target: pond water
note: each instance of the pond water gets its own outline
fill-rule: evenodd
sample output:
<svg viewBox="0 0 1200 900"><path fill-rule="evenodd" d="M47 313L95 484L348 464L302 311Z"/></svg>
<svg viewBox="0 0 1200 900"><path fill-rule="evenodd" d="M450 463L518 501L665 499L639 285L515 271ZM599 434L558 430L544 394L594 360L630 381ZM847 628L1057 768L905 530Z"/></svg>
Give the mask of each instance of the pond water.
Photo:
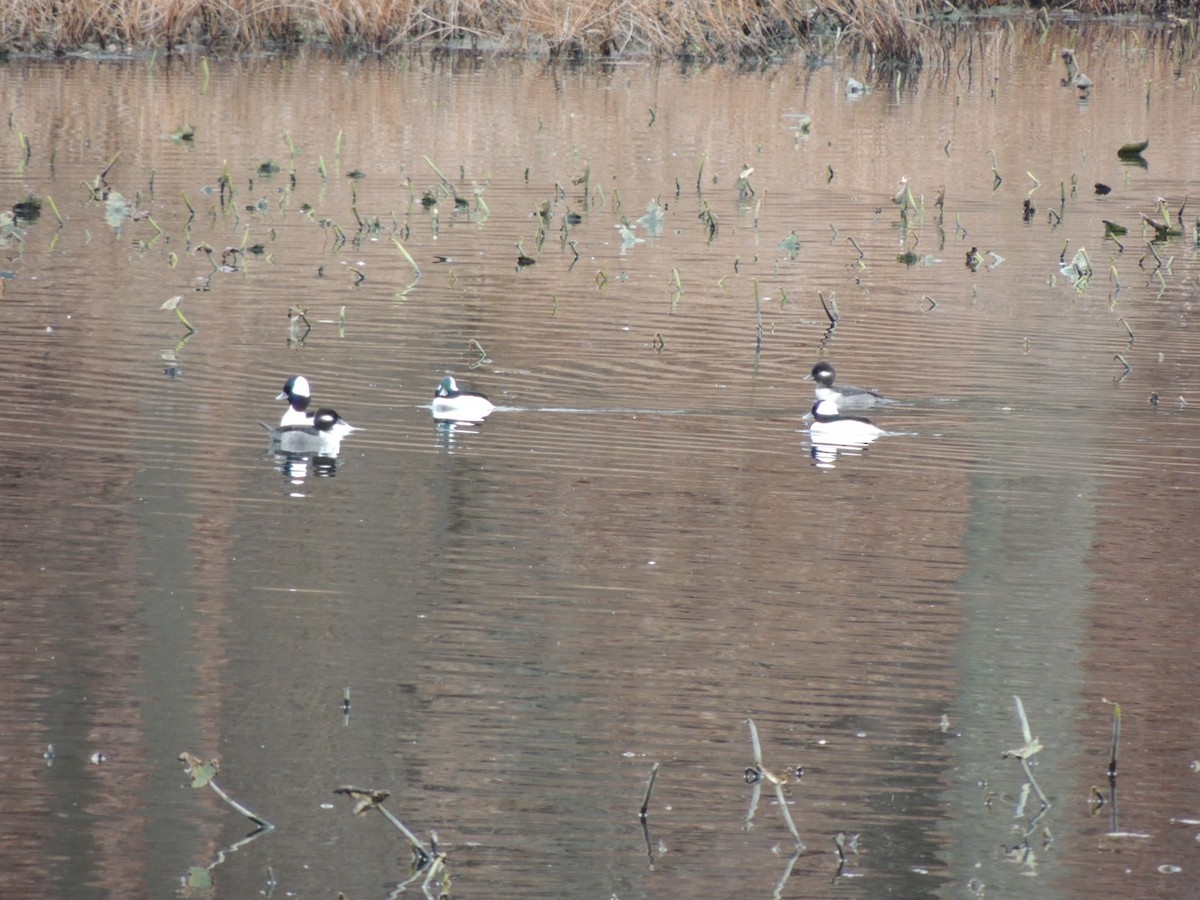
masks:
<svg viewBox="0 0 1200 900"><path fill-rule="evenodd" d="M917 75L877 77L861 57L800 60L763 69L630 63L576 67L468 56L352 61L322 57L15 60L0 68L10 116L0 136L0 180L6 209L32 192L45 200L39 219L4 229L0 307L2 636L4 808L0 889L5 896L385 896L407 877L411 852L397 830L333 790L346 783L392 793L384 806L446 853L453 897L1189 896L1200 877L1197 491L1200 463L1200 343L1196 338L1197 67L1179 31L984 23L953 36ZM806 426L816 360L901 402L870 414L888 433L863 448L814 447ZM283 413L274 395L295 372L356 427L331 465L280 457L259 424ZM444 374L488 395L499 407L482 425L436 425L428 405ZM243 843L253 826L206 788L192 791L178 754L221 759L217 784L276 828ZM768 783L750 817L753 719L768 770L804 767L785 792L801 855ZM1010 751L1026 745L1014 696L1043 748L1029 762L1047 811ZM1063 84L1065 45L1095 82L1087 95ZM1160 196L1185 233L1150 244ZM1115 704L1120 703L1119 797L1109 779ZM1093 274L1075 283L1070 263L1084 249ZM1146 139L1142 157L1118 159L1120 145ZM645 830L637 814L657 762Z"/></svg>

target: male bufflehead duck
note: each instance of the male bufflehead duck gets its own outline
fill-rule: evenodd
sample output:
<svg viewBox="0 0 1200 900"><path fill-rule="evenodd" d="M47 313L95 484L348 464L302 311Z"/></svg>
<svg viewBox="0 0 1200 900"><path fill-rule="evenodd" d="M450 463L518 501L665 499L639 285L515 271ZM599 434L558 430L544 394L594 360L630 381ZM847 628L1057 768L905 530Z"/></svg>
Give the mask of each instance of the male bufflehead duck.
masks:
<svg viewBox="0 0 1200 900"><path fill-rule="evenodd" d="M288 453L314 455L324 457L336 457L340 449L341 439L357 429L345 420L334 410L327 408L320 408L313 415L308 425L295 424L283 426L273 431L272 436L281 450Z"/></svg>
<svg viewBox="0 0 1200 900"><path fill-rule="evenodd" d="M484 394L460 390L454 378L447 375L437 387L431 406L434 418L443 421L466 422L482 422L495 408Z"/></svg>
<svg viewBox="0 0 1200 900"><path fill-rule="evenodd" d="M281 428L292 426L312 426L313 414L307 412L307 408L311 400L311 392L307 379L301 375L294 375L286 381L282 392L277 396L275 400L287 400L289 404L288 410L283 414L280 423Z"/></svg>
<svg viewBox="0 0 1200 900"><path fill-rule="evenodd" d="M828 397L819 400L812 406L812 415L814 420L809 429L810 435L813 441L819 443L846 445L862 445L872 441L885 432L867 418L841 415L836 401Z"/></svg>
<svg viewBox="0 0 1200 900"><path fill-rule="evenodd" d="M307 411L311 400L311 392L307 379L301 375L295 375L288 379L283 390L276 399L289 401L288 410L283 414L278 429L273 430L277 436L292 433L299 441L302 437L319 438L327 442L334 439L338 441L356 429L331 408L320 408L314 413Z"/></svg>
<svg viewBox="0 0 1200 900"><path fill-rule="evenodd" d="M804 379L816 382L815 394L818 400L833 399L839 409L865 409L890 404L896 402L883 397L875 391L847 385L834 386L835 370L830 363L823 361L816 364Z"/></svg>

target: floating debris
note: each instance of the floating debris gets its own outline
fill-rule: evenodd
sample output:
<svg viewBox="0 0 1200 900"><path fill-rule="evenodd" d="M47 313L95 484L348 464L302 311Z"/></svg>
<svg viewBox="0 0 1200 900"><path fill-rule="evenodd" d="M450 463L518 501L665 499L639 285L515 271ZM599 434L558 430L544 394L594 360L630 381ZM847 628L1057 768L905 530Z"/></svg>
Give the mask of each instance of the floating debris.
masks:
<svg viewBox="0 0 1200 900"><path fill-rule="evenodd" d="M735 187L738 189L740 201L744 202L755 196L756 192L750 184L749 177L754 171L754 167L750 166L743 166L735 183Z"/></svg>
<svg viewBox="0 0 1200 900"><path fill-rule="evenodd" d="M786 119L794 119L794 127L798 134L806 135L810 133L811 126L813 122L813 118L811 115L802 113L786 113L782 115Z"/></svg>
<svg viewBox="0 0 1200 900"><path fill-rule="evenodd" d="M1087 95L1094 83L1080 68L1075 58L1074 52L1070 47L1061 51L1061 56L1066 69L1066 77L1061 81L1062 85L1076 88L1083 95Z"/></svg>
<svg viewBox="0 0 1200 900"><path fill-rule="evenodd" d="M1153 228L1156 234L1155 240L1162 241L1172 237L1177 237L1183 234L1182 227L1173 223L1171 214L1165 198L1159 197L1157 201L1157 206L1162 219L1158 220L1145 214L1141 215L1143 222ZM1187 198L1185 198L1178 211L1177 218L1181 222Z"/></svg>
<svg viewBox="0 0 1200 900"><path fill-rule="evenodd" d="M177 295L167 300L161 305L161 309L174 312L177 317L188 330L189 334L194 334L197 330L186 318L179 307L183 299L183 295Z"/></svg>
<svg viewBox="0 0 1200 900"><path fill-rule="evenodd" d="M636 244L643 244L647 240L639 237L634 233L634 229L630 228L628 218L623 218L617 224L617 229L620 234L620 249L627 250Z"/></svg>
<svg viewBox="0 0 1200 900"><path fill-rule="evenodd" d="M199 789L208 785L233 809L256 824L260 830L268 831L274 828L272 824L232 799L216 783L214 779L220 768L220 762L215 758L205 762L185 750L176 757L184 764L185 773L191 777L193 789Z"/></svg>
<svg viewBox="0 0 1200 900"><path fill-rule="evenodd" d="M110 192L105 200L105 209L104 216L107 223L114 229L119 229L126 218L133 218L134 210L131 204L116 190Z"/></svg>
<svg viewBox="0 0 1200 900"><path fill-rule="evenodd" d="M1135 159L1141 156L1148 147L1150 143L1149 139L1137 142L1126 143L1119 148L1117 152L1118 157L1122 159Z"/></svg>
<svg viewBox="0 0 1200 900"><path fill-rule="evenodd" d="M343 785L334 790L335 794L344 795L356 802L352 813L357 816L362 816L373 809L378 811L395 827L401 832L408 841L417 863L418 870L433 861L434 857L405 824L381 804L391 795L389 791L358 787L351 785Z"/></svg>
<svg viewBox="0 0 1200 900"><path fill-rule="evenodd" d="M1086 249L1082 248L1075 253L1070 262L1065 264L1059 271L1067 277L1071 284L1083 286L1093 273L1092 265Z"/></svg>
<svg viewBox="0 0 1200 900"><path fill-rule="evenodd" d="M788 255L788 258L794 260L797 256L801 248L801 244L798 235L794 229L789 235L778 243L777 247Z"/></svg>
<svg viewBox="0 0 1200 900"><path fill-rule="evenodd" d="M661 233L664 223L664 214L662 209L656 200L650 200L644 208L644 214L635 221L642 227L649 235L657 235Z"/></svg>
<svg viewBox="0 0 1200 900"><path fill-rule="evenodd" d="M12 208L13 215L17 220L21 220L27 222L34 222L41 216L42 201L35 194L29 193L26 198L15 203Z"/></svg>

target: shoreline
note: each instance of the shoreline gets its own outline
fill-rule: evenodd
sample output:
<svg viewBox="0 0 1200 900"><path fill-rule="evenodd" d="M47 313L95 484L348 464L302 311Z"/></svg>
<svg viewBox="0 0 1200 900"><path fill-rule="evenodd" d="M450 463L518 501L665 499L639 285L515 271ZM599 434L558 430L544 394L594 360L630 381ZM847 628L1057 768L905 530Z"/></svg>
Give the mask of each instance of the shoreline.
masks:
<svg viewBox="0 0 1200 900"><path fill-rule="evenodd" d="M881 65L920 66L946 29L999 19L1033 19L1048 26L1066 17L1082 22L1120 17L1133 24L1183 29L1188 40L1195 40L1196 21L1165 12L1151 0L1118 3L1096 0L1050 8L979 6L962 9L921 0L877 0L871 5L822 0L813 5L789 1L684 3L669 6L598 0L586 8L586 18L571 20L575 5L548 12L544 5L504 6L484 0L468 3L329 0L321 5L299 0L237 15L219 0L198 0L183 13L177 0L149 0L127 16L121 2L78 0L55 15L36 0L14 0L0 12L0 58L77 56L117 58L157 55L288 53L305 47L345 54L484 53L499 58L566 59L579 61L680 60L701 62L774 61L802 53L826 54L842 49L870 52Z"/></svg>

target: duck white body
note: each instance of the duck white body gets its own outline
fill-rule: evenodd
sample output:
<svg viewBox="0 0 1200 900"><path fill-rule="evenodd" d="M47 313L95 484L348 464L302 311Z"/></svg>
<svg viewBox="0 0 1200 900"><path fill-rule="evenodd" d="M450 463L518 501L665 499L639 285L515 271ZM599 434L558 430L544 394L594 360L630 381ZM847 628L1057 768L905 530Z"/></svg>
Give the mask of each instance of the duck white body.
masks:
<svg viewBox="0 0 1200 900"><path fill-rule="evenodd" d="M447 375L438 385L431 406L434 418L442 421L465 422L482 422L496 407L481 393L460 390L454 378Z"/></svg>
<svg viewBox="0 0 1200 900"><path fill-rule="evenodd" d="M277 396L275 400L287 400L289 405L282 417L280 423L281 428L293 426L305 426L312 425L313 414L307 412L307 408L311 401L311 392L307 379L301 375L294 375L286 381L282 392Z"/></svg>
<svg viewBox="0 0 1200 900"><path fill-rule="evenodd" d="M282 417L278 428L270 429L272 440L282 450L289 453L336 457L342 439L357 429L331 408L319 408L314 413L307 410L311 397L311 391L306 378L300 374L288 379L282 392L275 398L289 401L289 407Z"/></svg>
<svg viewBox="0 0 1200 900"><path fill-rule="evenodd" d="M841 415L836 401L828 398L818 400L812 407L813 422L808 429L813 442L848 446L863 446L885 432L866 418Z"/></svg>
<svg viewBox="0 0 1200 900"><path fill-rule="evenodd" d="M804 379L816 382L815 394L818 401L827 399L835 401L839 409L865 409L895 403L874 391L849 385L835 385L836 372L830 363L822 361L814 365L809 375Z"/></svg>

